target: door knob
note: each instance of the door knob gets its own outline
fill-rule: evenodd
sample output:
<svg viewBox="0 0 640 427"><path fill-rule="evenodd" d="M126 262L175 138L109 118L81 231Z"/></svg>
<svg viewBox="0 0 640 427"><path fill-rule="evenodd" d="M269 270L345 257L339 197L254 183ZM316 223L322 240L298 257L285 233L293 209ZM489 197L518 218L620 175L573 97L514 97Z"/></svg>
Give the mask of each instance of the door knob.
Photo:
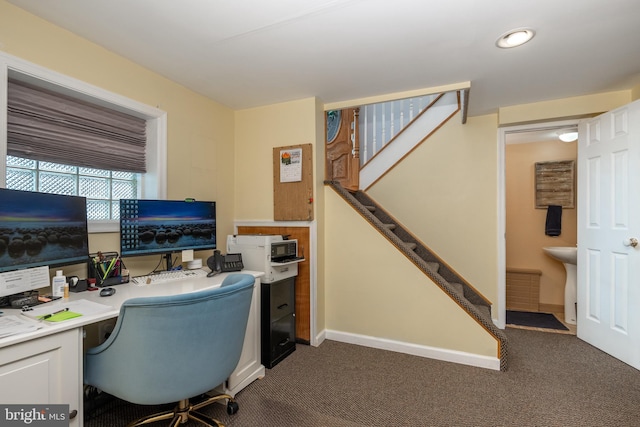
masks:
<svg viewBox="0 0 640 427"><path fill-rule="evenodd" d="M625 239L623 242L624 246L630 246L634 248L637 247L638 243L638 240L639 239L631 237L633 238Z"/></svg>

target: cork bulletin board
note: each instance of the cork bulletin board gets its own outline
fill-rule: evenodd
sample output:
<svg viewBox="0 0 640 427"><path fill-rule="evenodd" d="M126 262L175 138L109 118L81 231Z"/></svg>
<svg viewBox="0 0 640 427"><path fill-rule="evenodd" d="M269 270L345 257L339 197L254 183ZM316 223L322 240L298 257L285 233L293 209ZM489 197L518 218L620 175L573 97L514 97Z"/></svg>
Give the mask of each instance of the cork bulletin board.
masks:
<svg viewBox="0 0 640 427"><path fill-rule="evenodd" d="M539 209L546 208L550 205L558 205L564 208L575 208L575 160L562 161L540 162L535 163L535 207Z"/></svg>
<svg viewBox="0 0 640 427"><path fill-rule="evenodd" d="M278 147L273 148L273 176L274 198L274 221L308 221L313 220L313 181L312 158L312 144L303 144L294 146Z"/></svg>

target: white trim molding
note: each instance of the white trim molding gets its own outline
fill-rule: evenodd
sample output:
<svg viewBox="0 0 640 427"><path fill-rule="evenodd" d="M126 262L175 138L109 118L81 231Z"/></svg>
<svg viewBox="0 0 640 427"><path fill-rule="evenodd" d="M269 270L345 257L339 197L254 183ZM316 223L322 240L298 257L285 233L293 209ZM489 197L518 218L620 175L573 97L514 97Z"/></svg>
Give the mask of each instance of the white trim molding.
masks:
<svg viewBox="0 0 640 427"><path fill-rule="evenodd" d="M500 358L485 356L464 352L421 345L368 336L344 332L330 330L326 330L325 335L326 339L373 348L418 356L427 358L488 369L500 371Z"/></svg>

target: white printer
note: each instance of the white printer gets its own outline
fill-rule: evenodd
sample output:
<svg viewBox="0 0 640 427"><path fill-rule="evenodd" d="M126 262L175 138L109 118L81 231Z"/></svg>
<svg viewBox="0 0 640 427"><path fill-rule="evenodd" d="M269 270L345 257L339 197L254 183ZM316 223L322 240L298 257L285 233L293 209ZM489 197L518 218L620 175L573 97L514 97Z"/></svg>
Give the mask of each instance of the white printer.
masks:
<svg viewBox="0 0 640 427"><path fill-rule="evenodd" d="M261 278L261 283L273 283L288 278L297 276L298 272L298 263L305 259L298 257L297 244L297 240L293 239L290 240L284 239L282 235L261 235L229 235L227 238L227 253L240 253L245 268L251 270L264 272L265 276Z"/></svg>

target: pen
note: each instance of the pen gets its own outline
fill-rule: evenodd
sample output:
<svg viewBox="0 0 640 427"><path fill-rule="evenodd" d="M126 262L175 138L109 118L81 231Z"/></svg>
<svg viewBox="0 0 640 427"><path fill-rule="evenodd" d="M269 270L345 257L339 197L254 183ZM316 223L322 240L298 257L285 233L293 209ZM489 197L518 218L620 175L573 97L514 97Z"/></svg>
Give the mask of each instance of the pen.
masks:
<svg viewBox="0 0 640 427"><path fill-rule="evenodd" d="M103 280L107 278L116 262L117 258L113 258L109 264L103 276Z"/></svg>
<svg viewBox="0 0 640 427"><path fill-rule="evenodd" d="M70 308L65 308L63 309L62 309L53 313L45 315L41 317L41 320L45 320L57 314L68 311L69 309Z"/></svg>

